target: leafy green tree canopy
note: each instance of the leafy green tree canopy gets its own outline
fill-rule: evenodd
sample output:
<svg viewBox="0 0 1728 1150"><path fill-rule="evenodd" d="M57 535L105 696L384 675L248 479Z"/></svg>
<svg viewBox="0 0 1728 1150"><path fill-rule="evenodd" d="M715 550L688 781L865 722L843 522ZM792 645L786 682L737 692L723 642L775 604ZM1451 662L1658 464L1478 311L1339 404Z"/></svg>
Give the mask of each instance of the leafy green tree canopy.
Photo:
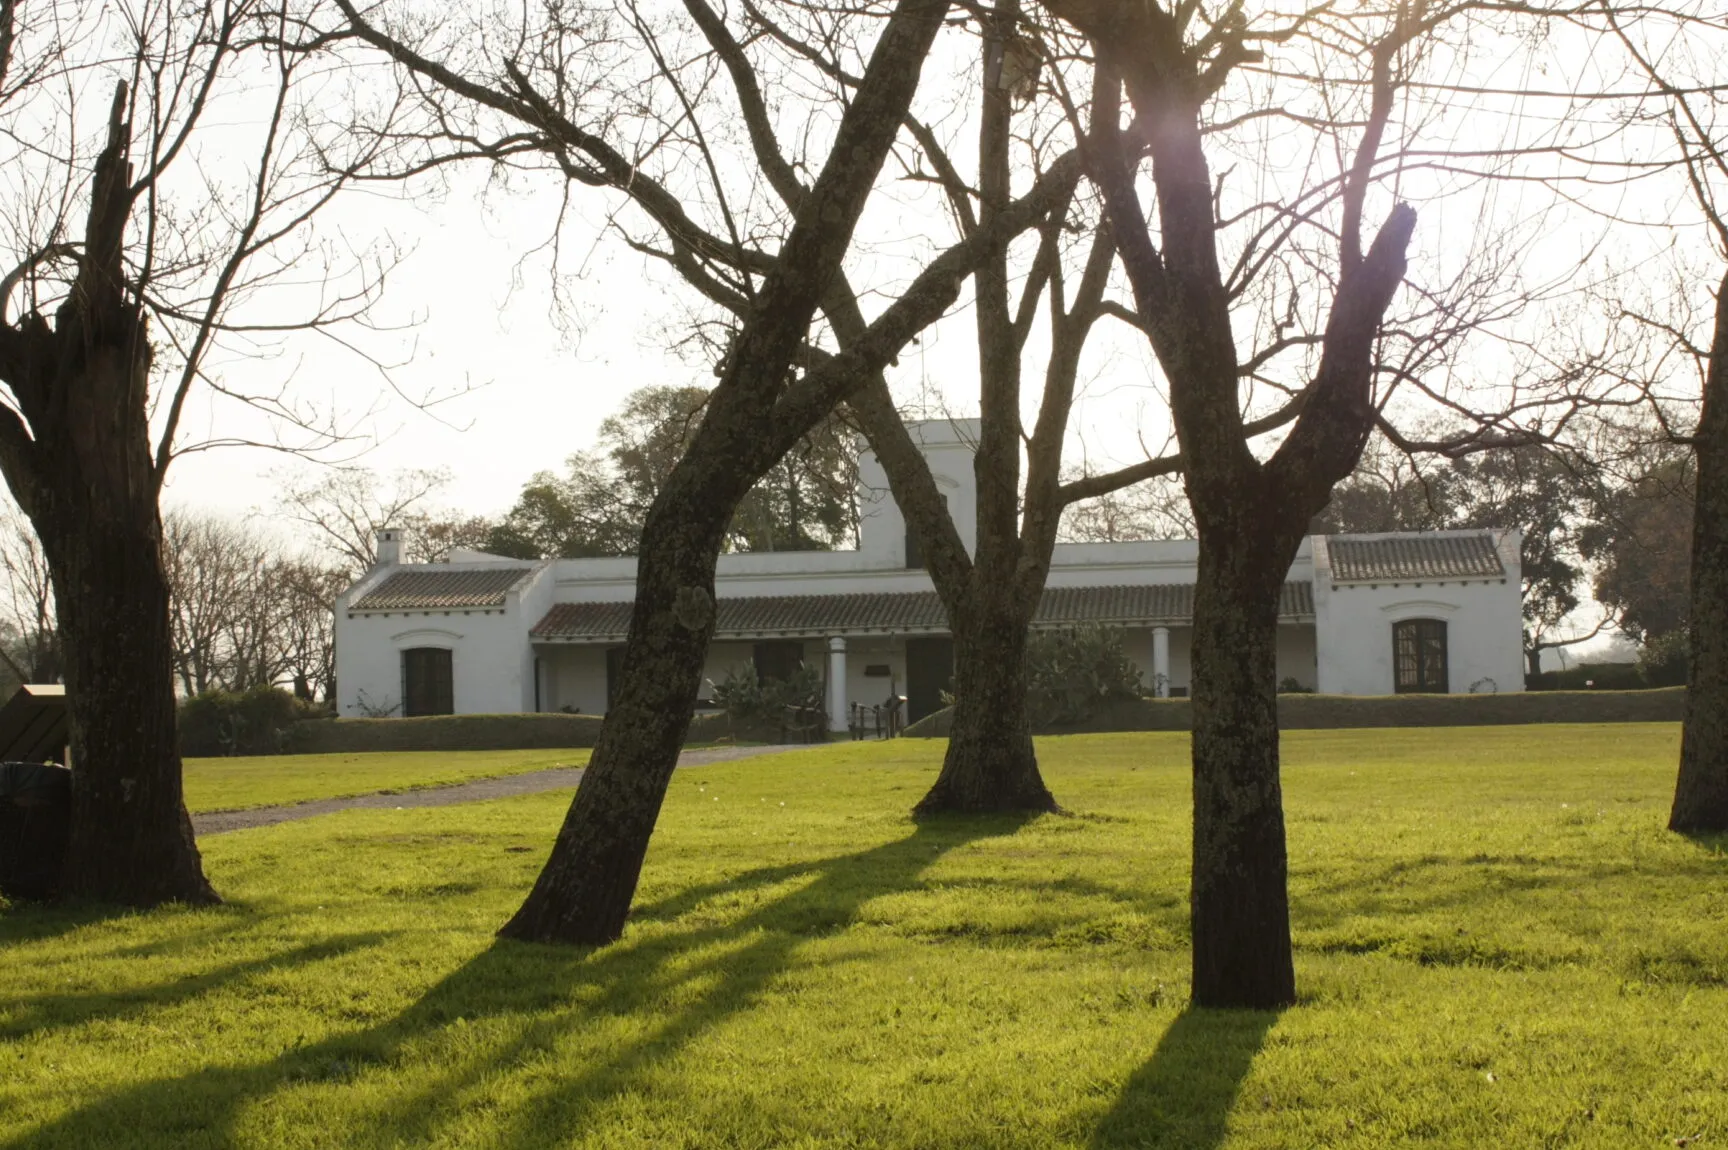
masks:
<svg viewBox="0 0 1728 1150"><path fill-rule="evenodd" d="M598 449L571 455L562 474L542 470L530 479L505 519L491 530L485 550L518 558L619 556L634 554L647 512L699 426L710 392L700 387L651 386L632 392L621 408L600 425ZM854 543L857 529L856 456L852 433L840 419L832 415L794 446L743 499L727 534L726 547L733 551L829 550Z"/></svg>

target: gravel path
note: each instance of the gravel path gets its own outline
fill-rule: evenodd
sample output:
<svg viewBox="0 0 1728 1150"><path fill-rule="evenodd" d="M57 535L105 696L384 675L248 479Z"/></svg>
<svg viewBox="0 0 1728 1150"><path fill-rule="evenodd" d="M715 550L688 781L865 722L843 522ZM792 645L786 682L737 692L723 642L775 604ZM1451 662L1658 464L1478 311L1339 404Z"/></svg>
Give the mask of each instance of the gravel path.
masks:
<svg viewBox="0 0 1728 1150"><path fill-rule="evenodd" d="M445 786L319 800L246 810L206 812L191 816L196 835L203 836L303 819L350 809L395 809L443 806L574 788L584 772L578 767L550 769ZM796 745L707 748L681 752L677 765L681 768L705 765L756 756L810 748Z"/></svg>

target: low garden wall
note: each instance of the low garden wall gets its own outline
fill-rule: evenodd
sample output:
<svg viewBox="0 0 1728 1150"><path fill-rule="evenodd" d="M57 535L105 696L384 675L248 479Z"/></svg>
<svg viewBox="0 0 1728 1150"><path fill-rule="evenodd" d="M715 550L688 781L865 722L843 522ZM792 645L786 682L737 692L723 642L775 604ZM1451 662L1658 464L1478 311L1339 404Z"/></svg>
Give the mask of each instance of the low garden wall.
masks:
<svg viewBox="0 0 1728 1150"><path fill-rule="evenodd" d="M1684 716L1685 688L1646 690L1545 691L1501 694L1358 696L1289 694L1279 695L1279 724L1282 729L1504 725L1549 723L1678 721ZM1049 728L1047 733L1191 730L1191 699L1146 699L1112 704L1084 723ZM909 726L904 733L907 737L947 737L952 712L944 709Z"/></svg>
<svg viewBox="0 0 1728 1150"><path fill-rule="evenodd" d="M339 718L309 720L295 723L285 731L284 750L293 753L349 753L395 751L540 749L593 747L602 722L596 715L544 714L495 714L431 716L408 718Z"/></svg>
<svg viewBox="0 0 1728 1150"><path fill-rule="evenodd" d="M581 748L595 746L602 722L599 716L553 713L430 716L409 718L352 718L304 720L293 724L284 731L283 750L289 753L355 753L381 751L496 750ZM688 742L774 742L777 733L740 728L722 714L702 714L693 721L687 738Z"/></svg>

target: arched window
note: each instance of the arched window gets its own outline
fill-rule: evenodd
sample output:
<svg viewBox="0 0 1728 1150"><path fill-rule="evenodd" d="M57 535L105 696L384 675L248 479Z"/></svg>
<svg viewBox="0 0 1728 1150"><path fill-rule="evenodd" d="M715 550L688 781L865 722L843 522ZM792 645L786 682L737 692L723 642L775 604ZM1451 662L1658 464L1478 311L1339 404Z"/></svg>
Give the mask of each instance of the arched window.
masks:
<svg viewBox="0 0 1728 1150"><path fill-rule="evenodd" d="M421 647L402 650L404 714L409 716L454 714L452 654L448 648Z"/></svg>
<svg viewBox="0 0 1728 1150"><path fill-rule="evenodd" d="M1410 619L1393 624L1395 687L1396 693L1447 693L1449 689L1447 638L1446 621L1433 619Z"/></svg>

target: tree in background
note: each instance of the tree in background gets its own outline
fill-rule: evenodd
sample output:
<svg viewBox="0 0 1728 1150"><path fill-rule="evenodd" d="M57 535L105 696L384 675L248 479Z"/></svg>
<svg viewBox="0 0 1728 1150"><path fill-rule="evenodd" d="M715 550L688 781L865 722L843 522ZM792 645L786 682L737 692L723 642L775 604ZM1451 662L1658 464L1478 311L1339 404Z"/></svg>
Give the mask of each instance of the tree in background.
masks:
<svg viewBox="0 0 1728 1150"><path fill-rule="evenodd" d="M254 645L247 631L259 628L260 614L274 608L265 592L266 573L271 561L271 547L255 529L220 517L177 511L163 516L164 549L169 587L173 662L182 693L189 696L218 688L245 689L236 682L249 667L242 650Z"/></svg>
<svg viewBox="0 0 1728 1150"><path fill-rule="evenodd" d="M1594 596L1610 609L1620 630L1643 645L1687 629L1691 602L1689 572L1693 530L1693 505L1698 473L1695 453L1686 446L1661 441L1648 443L1634 456L1629 474L1602 492L1593 520L1578 534L1582 552L1594 567Z"/></svg>
<svg viewBox="0 0 1728 1150"><path fill-rule="evenodd" d="M601 422L598 448L571 456L562 475L542 471L532 477L508 514L489 533L484 550L519 558L576 558L635 554L645 518L677 460L684 456L711 392L699 387L650 386L631 393L618 412ZM726 549L734 551L828 550L855 543L857 529L855 436L837 416L830 416L796 444L744 497L728 531Z"/></svg>
<svg viewBox="0 0 1728 1150"><path fill-rule="evenodd" d="M10 684L11 689L22 683L60 683L64 673L64 660L55 613L51 575L41 546L28 522L14 512L0 522L0 576L6 581L0 602L0 653L4 658L5 669L18 682Z"/></svg>
<svg viewBox="0 0 1728 1150"><path fill-rule="evenodd" d="M1161 477L1071 504L1064 512L1057 541L1067 543L1095 543L1194 538L1194 527L1181 486L1180 476ZM1083 477L1083 473L1071 472L1063 478L1066 483Z"/></svg>
<svg viewBox="0 0 1728 1150"><path fill-rule="evenodd" d="M174 668L183 694L190 696L213 690L243 692L256 687L288 684L302 700L330 699L334 672L333 602L354 574L347 566L304 556L252 523L181 509L164 516L164 527L170 589Z"/></svg>
<svg viewBox="0 0 1728 1150"><path fill-rule="evenodd" d="M448 469L401 469L385 477L365 467L348 466L278 475L277 514L305 528L313 545L337 557L355 576L377 564L376 537L383 528L403 529L409 547L402 558L411 562L436 562L452 546L484 544L490 536L491 523L460 518L440 520L433 511L437 498L453 479Z"/></svg>
<svg viewBox="0 0 1728 1150"><path fill-rule="evenodd" d="M1351 476L1334 489L1331 500L1310 525L1314 533L1371 533L1401 531L1484 529L1521 531L1521 608L1524 622L1523 641L1528 673L1539 674L1542 652L1593 638L1602 627L1581 635L1559 635L1561 624L1580 604L1579 587L1587 573L1585 541L1601 505L1598 467L1581 452L1554 445L1492 447L1450 459L1442 456L1422 464L1377 438Z"/></svg>
<svg viewBox="0 0 1728 1150"><path fill-rule="evenodd" d="M37 535L51 575L71 709L73 795L64 894L132 905L213 901L182 799L168 590L158 503L165 475L176 454L194 447L180 433L195 384L306 432L305 446L328 442L312 417L282 393L245 395L224 384L210 353L241 331L250 349L286 330L330 327L366 310L381 274L372 259L317 240L310 223L347 182L379 135L328 124L311 102L330 98L328 76L302 84L304 58L280 48L290 17L276 6L242 0L179 4L6 3L0 3L0 166L5 270L0 286L0 473ZM256 312L271 283L289 273L304 313ZM215 117L212 107L250 97L253 115Z"/></svg>

